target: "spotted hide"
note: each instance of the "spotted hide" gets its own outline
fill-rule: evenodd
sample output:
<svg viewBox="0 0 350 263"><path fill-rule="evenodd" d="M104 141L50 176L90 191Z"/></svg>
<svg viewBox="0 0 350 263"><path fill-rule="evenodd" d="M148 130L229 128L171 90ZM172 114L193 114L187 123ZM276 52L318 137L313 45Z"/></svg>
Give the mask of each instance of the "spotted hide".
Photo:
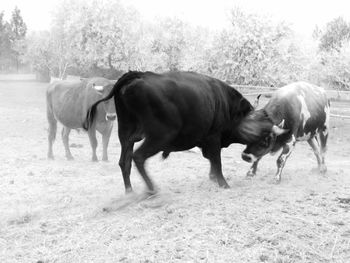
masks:
<svg viewBox="0 0 350 263"><path fill-rule="evenodd" d="M241 126L241 127L249 142L241 155L244 160L253 164L246 176L255 176L258 163L263 156L268 153L274 154L280 150L283 150L277 160L277 170L275 179L278 183L281 179L281 174L286 161L295 147L296 142L301 141L307 141L315 154L320 172L325 173L327 169L325 163L325 156L328 134L330 107L329 101L326 96L324 89L308 83L302 82L296 82L281 88L275 92L269 102L261 109L255 111L246 117Z"/></svg>

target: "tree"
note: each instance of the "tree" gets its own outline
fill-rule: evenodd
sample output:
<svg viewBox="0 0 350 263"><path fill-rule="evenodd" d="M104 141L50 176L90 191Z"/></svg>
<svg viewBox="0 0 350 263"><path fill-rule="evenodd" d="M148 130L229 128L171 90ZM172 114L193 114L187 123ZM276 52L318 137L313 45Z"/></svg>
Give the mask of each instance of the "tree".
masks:
<svg viewBox="0 0 350 263"><path fill-rule="evenodd" d="M22 18L20 10L16 7L15 8L12 13L11 21L10 22L11 34L10 36L12 48L12 52L14 57L15 62L17 71L18 72L20 61L20 56L24 54L25 47L23 41L26 35L27 29L27 27Z"/></svg>
<svg viewBox="0 0 350 263"><path fill-rule="evenodd" d="M231 13L231 28L221 31L214 39L211 68L213 75L224 80L238 84L269 85L279 85L288 80L283 78L279 73L282 65L287 66L291 63L296 63L293 57L297 52L297 47L289 40L292 36L292 32L288 26L283 23L279 23L275 24L266 17L247 13L238 8L234 8ZM288 60L284 61L287 56Z"/></svg>
<svg viewBox="0 0 350 263"><path fill-rule="evenodd" d="M6 21L4 21L4 12L1 12L0 15L0 70L3 71L3 70L8 69L11 63L11 52L12 54L11 47L11 39L10 37L11 33L10 24Z"/></svg>
<svg viewBox="0 0 350 263"><path fill-rule="evenodd" d="M344 43L350 40L350 24L345 21L342 17L338 17L327 23L326 28L324 32L319 32L320 37L320 41L319 48L322 51L330 51L334 50L339 52Z"/></svg>
<svg viewBox="0 0 350 263"><path fill-rule="evenodd" d="M36 73L36 77L38 81L42 81L49 82L50 80L50 76L53 71L56 64L55 57L53 51L53 46L51 40L50 32L46 31L42 31L38 32L34 32L29 35L26 42L27 50L24 56L25 61L31 64L32 70Z"/></svg>
<svg viewBox="0 0 350 263"><path fill-rule="evenodd" d="M337 17L327 23L324 29L315 28L314 32L314 36L318 44L318 53L316 57L317 59L310 69L313 79L317 82L338 90L350 90L350 70L349 72L350 64L350 24L341 17Z"/></svg>
<svg viewBox="0 0 350 263"><path fill-rule="evenodd" d="M27 29L27 27L22 18L20 10L16 7L15 8L12 13L12 16L10 24L11 26L12 35L12 39L15 40L24 39L26 35Z"/></svg>
<svg viewBox="0 0 350 263"><path fill-rule="evenodd" d="M172 71L181 69L181 62L183 54L183 51L187 43L184 35L185 27L187 26L184 22L179 19L175 18L167 18L160 21L160 23L156 26L156 30L154 35L154 39L152 44L151 51L154 54L161 56L165 63L163 66L165 70L170 70Z"/></svg>
<svg viewBox="0 0 350 263"><path fill-rule="evenodd" d="M126 8L118 1L104 0L100 1L86 0L63 0L56 9L53 20L53 25L51 31L51 36L56 53L57 61L57 75L61 75L65 73L68 68L78 67L86 71L92 68L104 67L111 69L118 68L116 69L128 70L137 66L140 46L139 42L142 37L142 25L140 21L138 13L133 8Z"/></svg>

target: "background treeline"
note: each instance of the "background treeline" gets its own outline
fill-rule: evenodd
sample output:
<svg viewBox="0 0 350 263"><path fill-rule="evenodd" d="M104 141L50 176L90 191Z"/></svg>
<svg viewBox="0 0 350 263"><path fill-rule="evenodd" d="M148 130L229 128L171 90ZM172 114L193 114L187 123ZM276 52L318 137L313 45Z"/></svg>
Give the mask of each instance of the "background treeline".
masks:
<svg viewBox="0 0 350 263"><path fill-rule="evenodd" d="M304 80L338 89L350 89L350 24L341 17L335 18L323 28L315 28L312 38L307 41L299 36L284 22L273 21L267 16L248 13L239 8L233 8L230 13L230 27L219 31L193 26L178 18L161 18L151 22L145 21L136 9L113 0L62 0L54 10L50 30L26 34L26 27L19 10L15 9L9 22L3 21L3 14L0 15L0 33L1 45L0 55L2 72L26 68L36 73L39 79L46 80L51 76L63 77L70 73L85 76L93 76L97 75L112 78L118 77L121 72L129 70L149 70L159 72L170 70L190 70L207 74L235 84L278 86L297 80Z"/></svg>
<svg viewBox="0 0 350 263"><path fill-rule="evenodd" d="M11 16L10 21L5 21L4 16L4 12L0 12L0 72L13 71L18 71L21 66L23 66L23 57L25 54L25 50L26 46L25 39L27 31L27 27L23 20L19 9L16 7L13 11Z"/></svg>

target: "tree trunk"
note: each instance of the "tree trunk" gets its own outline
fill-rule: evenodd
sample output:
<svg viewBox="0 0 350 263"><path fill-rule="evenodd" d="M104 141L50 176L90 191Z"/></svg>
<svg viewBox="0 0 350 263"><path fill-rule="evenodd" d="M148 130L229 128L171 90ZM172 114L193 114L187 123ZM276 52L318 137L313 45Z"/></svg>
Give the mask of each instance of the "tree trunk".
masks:
<svg viewBox="0 0 350 263"><path fill-rule="evenodd" d="M112 63L112 54L109 54L107 60L108 60L108 64L110 69L114 69L114 67Z"/></svg>

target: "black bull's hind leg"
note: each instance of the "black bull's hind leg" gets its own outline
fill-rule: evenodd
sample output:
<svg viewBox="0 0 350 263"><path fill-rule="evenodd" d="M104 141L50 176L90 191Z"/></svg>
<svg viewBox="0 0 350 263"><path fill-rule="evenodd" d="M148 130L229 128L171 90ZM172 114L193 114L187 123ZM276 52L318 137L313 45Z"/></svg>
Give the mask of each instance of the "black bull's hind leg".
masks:
<svg viewBox="0 0 350 263"><path fill-rule="evenodd" d="M146 160L150 157L154 155L163 150L166 146L174 137L177 131L172 129L168 129L167 130L165 126L161 127L158 123L159 131L163 131L156 135L150 135L146 136L144 141L140 147L135 151L133 155L133 159L138 170L145 182L147 186L148 190L150 194L154 194L156 191L152 181L148 175L145 169L144 165Z"/></svg>
<svg viewBox="0 0 350 263"><path fill-rule="evenodd" d="M119 128L118 130L120 143L121 145L121 152L119 161L119 165L121 169L126 193L132 192L132 189L130 181L131 164L133 152L134 142L131 137L131 133L125 133L121 124L119 122Z"/></svg>

